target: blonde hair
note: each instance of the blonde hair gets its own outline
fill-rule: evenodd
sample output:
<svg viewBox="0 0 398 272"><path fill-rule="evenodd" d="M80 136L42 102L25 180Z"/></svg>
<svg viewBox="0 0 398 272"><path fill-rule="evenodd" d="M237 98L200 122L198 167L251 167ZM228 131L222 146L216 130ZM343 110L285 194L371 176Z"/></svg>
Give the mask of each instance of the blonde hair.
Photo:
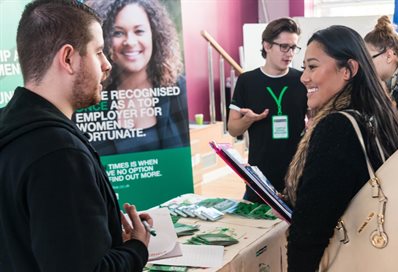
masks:
<svg viewBox="0 0 398 272"><path fill-rule="evenodd" d="M395 30L396 26L392 23L389 17L383 14L377 21L377 23L372 31L369 32L364 38L365 42L370 44L374 46L380 50L383 50L389 48L393 49L398 56L398 35Z"/></svg>

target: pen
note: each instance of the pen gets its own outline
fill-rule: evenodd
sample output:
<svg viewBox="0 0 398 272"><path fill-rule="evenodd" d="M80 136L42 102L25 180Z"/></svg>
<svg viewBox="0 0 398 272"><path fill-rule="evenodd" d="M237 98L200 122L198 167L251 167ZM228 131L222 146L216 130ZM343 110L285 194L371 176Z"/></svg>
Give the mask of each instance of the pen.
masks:
<svg viewBox="0 0 398 272"><path fill-rule="evenodd" d="M142 222L145 228L152 236L156 236L157 234L156 235L156 231L153 227L152 228L146 220L142 220Z"/></svg>

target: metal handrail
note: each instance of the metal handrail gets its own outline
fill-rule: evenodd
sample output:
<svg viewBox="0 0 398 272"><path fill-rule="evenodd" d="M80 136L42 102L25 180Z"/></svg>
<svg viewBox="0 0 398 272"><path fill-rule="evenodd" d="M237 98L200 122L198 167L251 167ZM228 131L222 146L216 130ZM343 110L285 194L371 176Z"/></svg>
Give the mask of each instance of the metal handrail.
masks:
<svg viewBox="0 0 398 272"><path fill-rule="evenodd" d="M208 60L209 80L209 103L210 121L212 124L216 123L216 118L215 99L214 80L213 64L212 53L212 47L209 41L208 44Z"/></svg>
<svg viewBox="0 0 398 272"><path fill-rule="evenodd" d="M235 84L236 77L235 74L235 70L239 75L244 72L240 65L237 64L229 55L215 40L207 31L202 31L201 33L204 38L208 41L208 59L209 81L209 99L210 123L216 123L215 99L214 82L213 62L212 55L212 49L214 48L220 55L220 64L219 68L220 76L220 90L221 102L220 109L223 125L223 132L227 133L226 103L225 94L226 96L225 82L224 60L230 64L231 68L231 91Z"/></svg>
<svg viewBox="0 0 398 272"><path fill-rule="evenodd" d="M224 60L221 56L220 59L219 67L220 73L220 111L223 124L223 133L225 134L227 131L226 109L226 92L225 79Z"/></svg>
<svg viewBox="0 0 398 272"><path fill-rule="evenodd" d="M242 67L234 61L230 55L221 47L218 43L207 31L203 30L202 32L201 30L201 34L211 45L230 65L238 72L238 76L239 75L244 72L243 71Z"/></svg>

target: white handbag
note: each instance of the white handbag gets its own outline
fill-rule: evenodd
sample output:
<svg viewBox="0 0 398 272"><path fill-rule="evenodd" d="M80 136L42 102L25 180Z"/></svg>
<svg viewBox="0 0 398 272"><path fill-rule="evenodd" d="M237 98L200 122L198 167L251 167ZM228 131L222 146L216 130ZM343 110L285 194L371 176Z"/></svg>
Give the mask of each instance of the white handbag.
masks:
<svg viewBox="0 0 398 272"><path fill-rule="evenodd" d="M375 173L369 161L361 132L355 119L349 114L345 112L339 112L346 116L351 122L357 134L365 155L370 179L360 190L351 201L348 207L336 226L334 234L326 248L319 267L320 272L328 271L331 272L372 272L376 271L387 272L398 272L398 169L398 151L395 152ZM384 157L377 139L376 139L379 149L384 161Z"/></svg>

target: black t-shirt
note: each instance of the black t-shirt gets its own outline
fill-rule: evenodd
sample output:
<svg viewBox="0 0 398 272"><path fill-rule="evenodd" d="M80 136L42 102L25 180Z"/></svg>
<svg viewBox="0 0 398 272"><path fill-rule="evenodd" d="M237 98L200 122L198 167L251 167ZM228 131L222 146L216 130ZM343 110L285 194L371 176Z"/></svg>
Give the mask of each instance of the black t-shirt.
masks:
<svg viewBox="0 0 398 272"><path fill-rule="evenodd" d="M278 191L282 191L284 187L284 178L289 164L295 152L305 125L305 116L307 109L307 91L304 85L300 81L301 72L291 67L286 75L279 77L271 77L263 73L261 69L257 69L241 74L237 81L231 104L243 108L249 108L256 113L262 113L267 107L269 110L269 115L265 119L256 122L251 125L248 130L249 136L249 164L258 166L263 173L271 182ZM267 88L271 89L277 98L285 87L287 88L282 98L282 115L288 115L288 139L273 139L272 134L272 116L278 115L278 108L276 103ZM246 194L246 199L253 201L260 202L256 194L249 190Z"/></svg>

